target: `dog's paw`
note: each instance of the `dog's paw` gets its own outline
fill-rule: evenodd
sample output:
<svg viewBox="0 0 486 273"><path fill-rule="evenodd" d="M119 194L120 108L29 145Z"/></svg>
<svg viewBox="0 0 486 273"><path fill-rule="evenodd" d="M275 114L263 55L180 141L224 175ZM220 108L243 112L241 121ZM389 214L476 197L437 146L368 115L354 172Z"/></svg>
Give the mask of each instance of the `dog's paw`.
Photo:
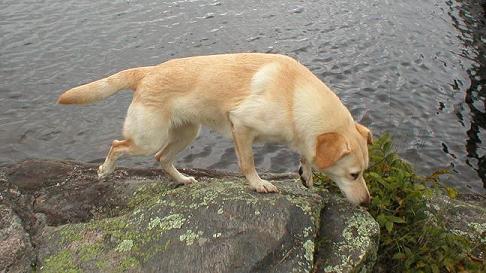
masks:
<svg viewBox="0 0 486 273"><path fill-rule="evenodd" d="M114 167L111 167L111 168L104 165L100 165L97 172L98 176L99 179L103 179L107 177L109 175L114 171Z"/></svg>
<svg viewBox="0 0 486 273"><path fill-rule="evenodd" d="M299 172L300 179L303 185L308 188L313 185L313 177L312 172L311 170L307 170L301 165L299 168L298 172Z"/></svg>
<svg viewBox="0 0 486 273"><path fill-rule="evenodd" d="M184 177L177 181L180 183L185 185L199 182L195 179L195 178L191 176L186 176L188 177Z"/></svg>
<svg viewBox="0 0 486 273"><path fill-rule="evenodd" d="M303 176L303 170L302 166L300 166L298 171L300 179L303 185L306 186L306 180Z"/></svg>
<svg viewBox="0 0 486 273"><path fill-rule="evenodd" d="M279 192L276 186L269 182L265 180L262 180L257 183L252 184L251 187L251 188L260 193L275 193Z"/></svg>

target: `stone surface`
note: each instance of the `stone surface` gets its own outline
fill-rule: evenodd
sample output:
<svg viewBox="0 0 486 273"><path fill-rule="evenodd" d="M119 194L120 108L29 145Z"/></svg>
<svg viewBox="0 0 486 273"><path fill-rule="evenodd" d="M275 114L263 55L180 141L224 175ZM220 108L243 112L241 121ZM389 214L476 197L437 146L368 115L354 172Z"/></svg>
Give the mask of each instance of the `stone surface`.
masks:
<svg viewBox="0 0 486 273"><path fill-rule="evenodd" d="M21 224L21 220L17 216L10 208L0 204L0 272L29 272L31 269L31 265L34 261L33 251L29 236L25 231Z"/></svg>
<svg viewBox="0 0 486 273"><path fill-rule="evenodd" d="M357 208L351 205L341 197L334 195L324 195L324 206L320 214L321 220L314 272L373 272L373 267L376 262L380 232L379 224L362 208Z"/></svg>
<svg viewBox="0 0 486 273"><path fill-rule="evenodd" d="M62 161L25 161L0 171L0 202L19 219L14 230L27 231L32 239L33 251L26 246L21 252L26 258L34 252L34 266L38 272L329 272L336 268L343 272L366 271L373 266L377 240L376 224L368 213L349 204L341 198L327 192L318 193L303 187L294 174L271 175L266 173L265 178L275 183L281 192L277 194L259 194L249 190L241 176L204 170L182 170L198 179L199 183L186 186L175 185L159 169L117 169L114 174L104 181L96 180L96 165ZM26 259L17 258L13 265L20 266L18 272L29 272L31 268L21 267Z"/></svg>
<svg viewBox="0 0 486 273"><path fill-rule="evenodd" d="M452 232L458 235L468 237L476 246L474 255L477 257L486 257L486 199L482 198L477 198L474 200L467 198L467 202L459 199L452 199L447 196L436 194L428 200L427 206L429 210L430 216L436 219L439 218L445 223L447 228Z"/></svg>
<svg viewBox="0 0 486 273"><path fill-rule="evenodd" d="M276 182L283 194L264 195L250 192L241 180L229 181L215 179L210 181L168 190L166 186L155 181L140 189L132 197L130 211L117 217L91 221L87 223L65 225L52 229L46 229L41 237L38 265L42 272L56 272L78 269L89 272L123 272L127 271L142 272L309 272L313 265L313 248L307 245L314 242L321 201L319 196L298 188L298 183Z"/></svg>

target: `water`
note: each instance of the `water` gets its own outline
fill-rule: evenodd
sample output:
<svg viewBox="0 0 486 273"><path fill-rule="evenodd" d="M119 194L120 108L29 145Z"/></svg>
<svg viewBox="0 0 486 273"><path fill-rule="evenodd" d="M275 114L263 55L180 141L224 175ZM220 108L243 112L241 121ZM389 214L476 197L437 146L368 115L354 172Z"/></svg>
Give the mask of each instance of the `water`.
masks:
<svg viewBox="0 0 486 273"><path fill-rule="evenodd" d="M123 92L100 103L84 107L55 105L56 98L63 90L109 75L125 68L157 64L174 57L231 52L266 52L283 53L299 59L338 94L357 120L371 128L377 135L387 131L392 133L400 155L413 163L419 172L424 174L439 168L449 167L453 172L445 181L464 190L485 193L486 169L485 131L486 119L484 84L485 80L485 1L402 0L318 1L225 1L199 0L185 1L129 0L25 1L3 0L0 7L0 165L28 158L46 158L100 161L105 155L112 140L120 138L123 119L131 97L130 92ZM180 155L178 166L238 170L232 142L204 129L196 141ZM276 172L296 170L298 158L282 145L255 145L256 163L259 169ZM121 166L154 166L153 158L122 159Z"/></svg>

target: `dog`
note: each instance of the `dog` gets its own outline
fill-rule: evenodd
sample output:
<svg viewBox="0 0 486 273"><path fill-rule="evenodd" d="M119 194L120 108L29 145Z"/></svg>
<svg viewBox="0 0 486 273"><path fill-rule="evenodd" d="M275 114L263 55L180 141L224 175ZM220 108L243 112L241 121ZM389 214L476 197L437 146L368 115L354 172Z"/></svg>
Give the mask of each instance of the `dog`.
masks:
<svg viewBox="0 0 486 273"><path fill-rule="evenodd" d="M363 176L364 170L368 167L369 161L367 145L372 143L372 135L369 129L355 122L351 114L336 95L308 69L293 58L284 55L256 53L240 53L190 57L169 60L159 65L128 69L99 80L70 89L61 95L57 102L61 104L87 104L102 100L125 88L133 90L133 99L128 109L123 128L124 140L114 140L103 164L99 167L98 174L101 179L113 172L117 158L123 154L140 155L153 155L166 173L179 183L186 184L196 182L194 178L180 173L173 165L176 155L195 139L202 124L224 135L233 139L240 169L251 189L263 193L279 192L277 187L268 181L261 179L255 169L252 146L255 141L284 143L301 155L299 173L305 187L313 186L312 169L323 172L335 182L351 203L365 205L370 202L370 195Z"/></svg>

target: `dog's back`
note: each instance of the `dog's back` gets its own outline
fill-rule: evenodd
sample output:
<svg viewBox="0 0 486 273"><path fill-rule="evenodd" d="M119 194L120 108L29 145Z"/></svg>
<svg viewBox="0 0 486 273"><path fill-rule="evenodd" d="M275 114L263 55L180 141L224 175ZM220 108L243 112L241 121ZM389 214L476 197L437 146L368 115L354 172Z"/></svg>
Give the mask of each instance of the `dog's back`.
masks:
<svg viewBox="0 0 486 273"><path fill-rule="evenodd" d="M280 116L279 111L289 111L294 86L295 70L301 65L285 55L248 53L246 54L228 54L185 58L171 60L154 67L139 83L134 94L134 103L141 104L160 109L166 109L170 108L172 120L175 124L181 124L185 122L195 122L203 124L217 130L225 135L229 134L228 115L232 112L236 112L253 119L258 118L258 110L265 110L265 113L272 115L274 120ZM267 109L270 105L264 103L263 98L272 102L274 110ZM267 122L260 118L254 122ZM249 105L248 100L254 101ZM243 110L240 105L245 105Z"/></svg>

